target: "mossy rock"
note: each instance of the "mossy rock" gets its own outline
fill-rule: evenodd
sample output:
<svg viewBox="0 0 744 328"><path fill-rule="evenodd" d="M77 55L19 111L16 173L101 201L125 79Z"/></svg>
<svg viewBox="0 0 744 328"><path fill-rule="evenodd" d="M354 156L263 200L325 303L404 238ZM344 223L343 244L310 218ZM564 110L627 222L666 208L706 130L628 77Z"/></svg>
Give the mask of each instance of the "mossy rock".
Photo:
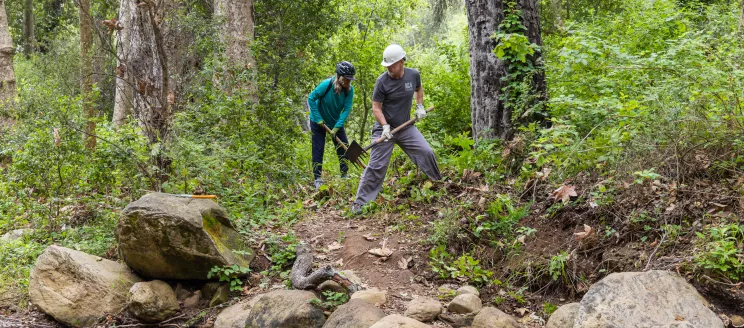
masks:
<svg viewBox="0 0 744 328"><path fill-rule="evenodd" d="M151 193L128 205L123 211L118 223L116 233L121 258L133 269L144 276L156 279L195 279L206 280L209 272L214 266L238 265L247 268L254 257L254 253L238 233L222 208L212 200L183 198L161 193ZM233 250L239 250L242 254L236 254Z"/></svg>

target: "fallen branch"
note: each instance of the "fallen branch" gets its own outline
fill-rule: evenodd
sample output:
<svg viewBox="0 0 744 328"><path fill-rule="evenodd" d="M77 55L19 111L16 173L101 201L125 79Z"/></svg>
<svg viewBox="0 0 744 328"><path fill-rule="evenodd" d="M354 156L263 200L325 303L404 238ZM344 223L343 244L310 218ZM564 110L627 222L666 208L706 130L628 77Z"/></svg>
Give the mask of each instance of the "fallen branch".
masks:
<svg viewBox="0 0 744 328"><path fill-rule="evenodd" d="M353 283L330 266L326 266L318 269L310 273L313 263L313 256L310 246L303 244L299 244L296 249L296 259L291 271L290 278L294 288L303 290L314 289L322 283L328 280L332 280L338 283L348 290L349 294L352 294L360 289L359 286Z"/></svg>

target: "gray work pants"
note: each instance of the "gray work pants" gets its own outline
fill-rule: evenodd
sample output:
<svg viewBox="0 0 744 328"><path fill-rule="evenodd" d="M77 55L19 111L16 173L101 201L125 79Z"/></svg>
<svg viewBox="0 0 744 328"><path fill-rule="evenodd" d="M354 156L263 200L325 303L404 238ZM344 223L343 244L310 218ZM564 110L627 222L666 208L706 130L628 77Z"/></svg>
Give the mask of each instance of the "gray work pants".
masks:
<svg viewBox="0 0 744 328"><path fill-rule="evenodd" d="M362 174L355 201L356 204L363 205L375 199L380 191L382 186L393 150L394 145L397 144L422 171L432 180L440 180L441 177L433 150L423 136L415 126L410 126L394 134L393 138L387 141L382 142L371 149L369 164ZM372 140L376 140L381 136L382 128L378 127L373 131Z"/></svg>

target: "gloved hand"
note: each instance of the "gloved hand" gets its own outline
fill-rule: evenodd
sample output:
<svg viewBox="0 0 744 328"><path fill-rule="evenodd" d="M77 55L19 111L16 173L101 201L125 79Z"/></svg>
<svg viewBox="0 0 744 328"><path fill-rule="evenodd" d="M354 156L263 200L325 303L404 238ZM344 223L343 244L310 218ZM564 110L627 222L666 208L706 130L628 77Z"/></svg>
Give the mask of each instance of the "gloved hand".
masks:
<svg viewBox="0 0 744 328"><path fill-rule="evenodd" d="M331 132L331 136L335 138L336 135L340 128L336 127L332 129Z"/></svg>
<svg viewBox="0 0 744 328"><path fill-rule="evenodd" d="M420 120L424 118L427 114L425 109L424 108L423 104L417 104L417 107L415 113L415 118L418 120Z"/></svg>
<svg viewBox="0 0 744 328"><path fill-rule="evenodd" d="M388 124L385 125L383 125L383 130L381 136L386 139L384 140L386 141L392 138L393 136L390 129L390 125Z"/></svg>
<svg viewBox="0 0 744 328"><path fill-rule="evenodd" d="M324 124L324 120L321 119L320 121L316 122L318 125L323 125Z"/></svg>

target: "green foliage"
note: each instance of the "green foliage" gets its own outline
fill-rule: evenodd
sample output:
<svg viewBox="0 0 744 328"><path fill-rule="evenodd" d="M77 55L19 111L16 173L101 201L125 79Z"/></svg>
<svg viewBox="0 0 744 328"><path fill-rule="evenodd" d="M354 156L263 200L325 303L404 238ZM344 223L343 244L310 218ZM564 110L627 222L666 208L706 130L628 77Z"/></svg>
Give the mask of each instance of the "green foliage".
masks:
<svg viewBox="0 0 744 328"><path fill-rule="evenodd" d="M740 246L744 243L744 226L733 223L708 228L703 232L697 232L698 242L700 243L701 251L696 253L695 259L695 263L704 270L726 278L738 281L744 278L744 264L740 259L744 255Z"/></svg>
<svg viewBox="0 0 744 328"><path fill-rule="evenodd" d="M543 313L548 316L552 315L558 308L558 306L549 302L545 302L544 304L543 302Z"/></svg>
<svg viewBox="0 0 744 328"><path fill-rule="evenodd" d="M292 263L296 256L296 247L298 243L297 237L291 233L283 235L275 235L273 234L263 241L267 248L267 253L271 260L272 264L271 270L276 273L282 272L288 265Z"/></svg>
<svg viewBox="0 0 744 328"><path fill-rule="evenodd" d="M217 266L213 267L208 273L207 278L210 279L213 277L218 277L220 282L230 282L230 291L238 291L242 290L243 281L239 278L251 272L250 268L244 267L235 264L231 266L225 266L221 267Z"/></svg>
<svg viewBox="0 0 744 328"><path fill-rule="evenodd" d="M529 204L518 208L513 204L511 198L507 195L498 194L493 201L489 203L486 211L486 215L479 216L477 225L473 231L473 234L478 237L482 235L490 236L491 238L502 237L513 237L515 232L515 227L518 222L529 214Z"/></svg>
<svg viewBox="0 0 744 328"><path fill-rule="evenodd" d="M339 306L344 304L349 301L349 297L346 293L340 292L329 291L323 291L323 298L325 301L315 298L311 300L311 304L322 309L327 311L331 311L335 310Z"/></svg>
<svg viewBox="0 0 744 328"><path fill-rule="evenodd" d="M447 252L444 245L440 245L430 250L430 265L433 271L438 274L441 279L459 279L470 282L478 286L482 286L490 283L493 272L481 268L479 261L468 255L462 255L452 262L453 256Z"/></svg>
<svg viewBox="0 0 744 328"><path fill-rule="evenodd" d="M561 277L565 280L569 279L568 278L565 267L569 257L569 254L565 251L561 251L561 253L552 257L550 261L548 271L554 281L556 281Z"/></svg>

